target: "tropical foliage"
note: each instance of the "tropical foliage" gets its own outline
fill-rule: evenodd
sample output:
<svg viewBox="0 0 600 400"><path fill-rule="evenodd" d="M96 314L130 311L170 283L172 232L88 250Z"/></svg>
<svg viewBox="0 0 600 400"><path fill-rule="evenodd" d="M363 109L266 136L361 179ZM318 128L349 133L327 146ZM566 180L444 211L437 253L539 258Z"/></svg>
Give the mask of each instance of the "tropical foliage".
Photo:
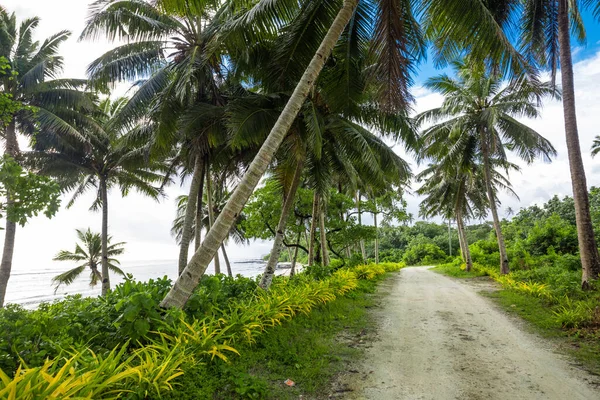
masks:
<svg viewBox="0 0 600 400"><path fill-rule="evenodd" d="M387 263L380 265L366 265L351 269L337 270L318 282L307 275L299 275L289 280L283 279L275 283L268 293L246 284L247 278L230 279L227 283L230 289L245 287L243 291L224 299L228 307L209 311L199 308L190 308L186 314L172 314L166 319L157 314L150 320L153 330L146 327L143 334L139 333L137 345L129 341L129 315L141 316L140 295L156 307L162 293L171 285L167 280L140 284L130 281L120 285L103 300L123 305L112 309L123 310L115 330L109 318L101 317L106 308L86 308L92 299L70 299L33 311L18 310L14 307L0 311L2 322L21 329L3 334L3 370L8 363L29 362L16 369L14 376L6 371L0 373L0 398L78 398L85 396L104 398L132 393L141 398L162 395L176 387L178 377L184 374L183 368L201 362L214 362L218 359L230 360L238 354L236 346L243 343L253 344L258 336L298 314L309 314L313 308L321 306L356 289L360 279L373 279L389 271L396 271L404 265ZM11 343L25 343L35 328L22 325L27 320L46 320L54 329L44 331L44 340L37 343L45 348L44 353L23 351L23 346L18 358ZM102 327L113 332L123 343L113 348L115 336L102 332L83 332L72 326L73 319L62 315L66 311L72 315L86 310L108 324ZM87 338L88 347L74 345L65 354L60 347L82 342ZM211 294L220 295L222 287L212 288ZM202 289L196 294L202 297Z"/></svg>

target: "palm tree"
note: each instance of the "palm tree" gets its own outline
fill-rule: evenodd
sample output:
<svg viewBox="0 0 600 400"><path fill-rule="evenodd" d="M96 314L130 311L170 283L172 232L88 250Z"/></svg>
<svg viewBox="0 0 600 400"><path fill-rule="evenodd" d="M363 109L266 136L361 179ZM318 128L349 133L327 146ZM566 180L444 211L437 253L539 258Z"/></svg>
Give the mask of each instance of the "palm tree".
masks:
<svg viewBox="0 0 600 400"><path fill-rule="evenodd" d="M99 110L95 116L96 124L92 126L81 126L81 132L86 141L60 139L47 135L38 135L34 151L28 154L34 161L40 172L54 177L68 191L72 191L73 195L67 206L71 207L79 197L90 189L97 191L97 196L91 207L92 210L102 209L102 229L101 233L102 243L102 294L104 295L110 290L108 248L108 193L112 187L119 186L124 197L132 188L156 200L162 194L161 189L152 185L162 182L167 166L161 160L147 157L148 145L135 134L140 130L145 129L145 121L140 122L138 126L131 130L117 124L119 113L127 103L127 98L120 98L113 101L106 99L99 103Z"/></svg>
<svg viewBox="0 0 600 400"><path fill-rule="evenodd" d="M472 267L472 262L464 223L465 219L485 216L489 207L485 177L481 163L481 159L470 154L468 148L463 150L464 162L455 163L447 154L438 157L435 164L431 164L416 177L420 181L424 181L423 185L417 190L418 194L426 196L420 203L420 215L426 218L438 216L448 220L453 218L456 220L461 253L466 265L466 270L470 271ZM495 194L500 189L506 190L516 196L511 187L509 179L504 176L497 170L504 169L507 173L509 169L518 170L517 166L506 162L502 163L492 160L492 187Z"/></svg>
<svg viewBox="0 0 600 400"><path fill-rule="evenodd" d="M588 191L578 132L576 112L573 65L571 49L571 34L575 36L580 43L584 43L586 34L579 7L589 8L596 19L600 18L600 2L596 0L577 1L555 0L504 0L491 3L496 10L504 10L505 29L515 33L515 26L510 22L515 21L521 22L517 27L520 31L520 40L525 56L542 66L550 69L553 83L560 64L563 99L563 108L566 140L574 200L576 211L576 221L580 254L582 265L582 286L585 290L590 287L589 281L597 279L600 275L600 258L594 234L589 207ZM482 11L481 18L490 15L490 11Z"/></svg>
<svg viewBox="0 0 600 400"><path fill-rule="evenodd" d="M262 0L249 10L245 2L241 8L229 3L219 12L217 19L234 15L217 38L220 43L236 42L238 49L247 49L247 43L253 43L265 36L271 41L281 33L281 28L297 29L299 41L283 41L282 46L284 58L292 52L293 57L283 64L302 74L288 102L224 210L181 276L160 305L164 307L176 306L181 308L193 292L210 261L265 171L296 117L328 58L346 29L346 34L339 43L351 52L370 46L371 56L375 59L372 77L379 95L378 106L391 111L406 110L411 101L409 90L413 62L424 55L424 44L416 18L413 13L413 2L390 0L369 1L345 0L339 9L328 1L280 1ZM472 48L490 56L504 67L522 71L521 60L500 29L493 29L498 24L487 21L480 23L476 22L471 24L476 29L492 29L484 41L475 40L475 35L458 40L470 43ZM443 7L446 2L442 0L427 0L424 9L429 14L436 6ZM280 74L280 78L295 82L298 75ZM464 14L450 21L456 26L465 20ZM343 90L356 82L345 81L338 86ZM453 34L445 45L452 48L451 39L461 37ZM346 71L354 67L348 59ZM340 77L348 76L340 67Z"/></svg>
<svg viewBox="0 0 600 400"><path fill-rule="evenodd" d="M103 281L102 273L98 269L98 265L101 264L102 248L102 236L98 233L94 233L88 227L87 231L77 229L76 231L81 244L76 244L74 253L63 249L55 256L53 260L58 261L70 261L82 264L70 270L56 276L51 280L55 285L55 293L61 284L69 285L83 273L88 267L90 270L90 286L94 286L99 282ZM125 242L121 242L112 244L110 235L107 239L107 245L108 267L113 272L125 276L124 272L117 266L121 263L113 257L123 254Z"/></svg>
<svg viewBox="0 0 600 400"><path fill-rule="evenodd" d="M173 147L179 147L181 151L176 159L181 167L191 179L186 212L180 245L178 268L180 274L187 264L189 247L193 237L192 223L201 209L202 192L209 165L207 160L212 149L224 141L225 131L219 122L225 101L222 86L225 78L223 56L217 52L207 53L207 48L213 33L206 28L221 2L216 0L200 2L177 2L134 0L101 0L90 5L91 13L80 39L96 39L103 33L110 40L122 40L128 42L109 51L90 64L88 68L88 75L92 83L100 87L117 82L133 82L137 89L121 113L122 123L131 120L136 121L150 112L156 125L149 138L153 145L152 152L161 156L170 153ZM195 238L199 246L200 236ZM194 229L199 236L200 230Z"/></svg>
<svg viewBox="0 0 600 400"><path fill-rule="evenodd" d="M85 84L85 80L57 79L62 71L63 59L58 54L58 48L71 34L67 31L62 31L48 37L41 43L33 40L40 19L36 17L26 19L18 26L15 13L10 14L0 5L0 56L6 60L11 69L11 74L0 74L0 91L10 96L11 100L20 106L12 114L10 123L6 126L0 126L0 132L5 140L5 154L18 161L22 160L16 133L22 133L30 136L38 132L50 133L61 136L80 138L79 132L72 125L89 118L84 114L94 108L91 98L85 93L78 90ZM0 306L2 306L7 285L11 273L16 229L16 223L7 219L5 229L5 237L2 258L0 265ZM8 202L11 202L10 193L7 193Z"/></svg>
<svg viewBox="0 0 600 400"><path fill-rule="evenodd" d="M465 149L470 150L469 157L481 154L489 206L492 215L500 253L500 269L503 274L509 273L508 259L497 211L497 200L494 192L492 168L493 161L506 162L507 158L506 149L510 150L526 162L531 164L538 156L547 161L557 153L552 145L538 133L517 120L518 117L538 117L540 113L538 103L543 95L558 95L551 85L531 82L524 78L512 80L504 87L499 76L486 73L482 66L454 62L457 73L457 80L446 75L430 78L425 86L445 96L442 106L425 112L417 116L418 123L433 122L432 126L424 130L422 140L427 149L426 156L433 157L442 152L450 151L448 158L465 163ZM453 145L448 151L448 143Z"/></svg>

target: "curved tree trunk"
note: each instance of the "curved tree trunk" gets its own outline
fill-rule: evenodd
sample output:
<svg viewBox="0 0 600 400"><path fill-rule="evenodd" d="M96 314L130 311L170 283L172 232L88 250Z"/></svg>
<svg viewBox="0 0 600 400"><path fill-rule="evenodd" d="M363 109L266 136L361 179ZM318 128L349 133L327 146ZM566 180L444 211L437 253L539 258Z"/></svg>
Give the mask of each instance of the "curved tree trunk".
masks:
<svg viewBox="0 0 600 400"><path fill-rule="evenodd" d="M224 243L221 246L221 248L223 256L226 266L227 272L229 277L233 277L232 271L230 263L226 250Z"/></svg>
<svg viewBox="0 0 600 400"><path fill-rule="evenodd" d="M194 235L195 247L195 251L200 247L201 241L202 223L203 217L203 210L202 208L203 204L204 184L206 173L207 160L205 158L203 161L202 173L200 177L200 186L198 192L196 208L195 225Z"/></svg>
<svg viewBox="0 0 600 400"><path fill-rule="evenodd" d="M259 285L263 289L268 290L272 281L281 252L284 238L285 238L285 231L287 222L295 201L297 190L299 186L304 164L303 161L299 161L296 166L292 182L284 201L280 217L278 224L274 242L270 255Z"/></svg>
<svg viewBox="0 0 600 400"><path fill-rule="evenodd" d="M316 227L318 222L319 204L320 198L315 189L313 200L313 205L311 221L310 230L309 248L308 261L308 265L311 266L315 263L315 257Z"/></svg>
<svg viewBox="0 0 600 400"><path fill-rule="evenodd" d="M3 307L9 279L11 274L16 232L16 223L11 221L6 219L4 246L3 248L2 259L0 265L0 307ZM5 134L6 143L5 154L17 159L20 153L16 134L15 122L13 121L6 127ZM6 194L6 208L10 207L14 203L11 199L11 194L7 189Z"/></svg>
<svg viewBox="0 0 600 400"><path fill-rule="evenodd" d="M329 252L327 246L327 242L325 224L325 208L323 203L323 199L321 197L320 202L319 219L320 239L322 258L322 262L323 266L328 266L330 262Z"/></svg>
<svg viewBox="0 0 600 400"><path fill-rule="evenodd" d="M485 134L481 131L481 142L484 164L484 169L487 193L490 209L492 214L495 231L497 238L500 256L500 268L501 274L509 274L509 264L500 222L497 211L496 203L492 185L491 169L489 155L489 150Z"/></svg>
<svg viewBox="0 0 600 400"><path fill-rule="evenodd" d="M214 217L212 183L212 179L210 171L210 166L207 164L206 184L207 188L207 203L209 222L209 230L211 230L213 226L215 219ZM214 260L215 276L216 275L221 273L220 264L220 260L218 252L215 252L213 256ZM229 230L225 236L226 238L229 232ZM220 242L223 243L223 241Z"/></svg>
<svg viewBox="0 0 600 400"><path fill-rule="evenodd" d="M108 240L108 218L107 183L105 177L100 177L100 187L102 202L102 215L101 250L101 260L102 282L102 296L106 295L110 289L110 282L108 262L107 242Z"/></svg>
<svg viewBox="0 0 600 400"><path fill-rule="evenodd" d="M561 75L562 85L562 96L566 139L574 200L578 239L582 268L582 289L590 289L590 281L598 279L600 272L600 259L596 243L590 214L588 192L584 167L581 154L576 116L575 94L570 39L570 28L568 4L566 0L561 0L559 4L558 19Z"/></svg>
<svg viewBox="0 0 600 400"><path fill-rule="evenodd" d="M360 206L361 198L360 192L357 192L356 197L356 203L358 219L358 225L362 227L362 219ZM363 260L366 260L365 242L362 238L359 242L359 243L361 254Z"/></svg>
<svg viewBox="0 0 600 400"><path fill-rule="evenodd" d="M183 223L178 265L178 274L181 274L187 264L188 258L188 252L192 234L192 227L197 209L197 202L201 178L203 174L203 169L204 165L203 160L200 156L196 156L192 180L190 186L187 205Z"/></svg>
<svg viewBox="0 0 600 400"><path fill-rule="evenodd" d="M266 170L292 124L321 71L326 61L348 22L349 22L357 5L358 0L344 0L343 5L328 31L315 55L308 66L285 107L259 151L227 203L224 209L185 269L183 274L179 277L161 304L162 307L183 307L198 284L207 267L220 245L227 236L242 209Z"/></svg>
<svg viewBox="0 0 600 400"><path fill-rule="evenodd" d="M458 231L459 239L461 246L462 255L466 265L466 271L471 271L472 267L472 261L469 247L466 235L463 218L461 213L457 210L456 215L457 227Z"/></svg>

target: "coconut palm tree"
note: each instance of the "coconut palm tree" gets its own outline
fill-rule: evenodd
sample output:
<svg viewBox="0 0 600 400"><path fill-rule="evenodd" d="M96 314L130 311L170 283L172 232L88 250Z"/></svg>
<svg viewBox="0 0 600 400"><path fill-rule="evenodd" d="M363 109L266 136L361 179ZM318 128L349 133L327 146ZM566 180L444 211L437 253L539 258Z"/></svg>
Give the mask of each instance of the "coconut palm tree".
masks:
<svg viewBox="0 0 600 400"><path fill-rule="evenodd" d="M110 40L122 40L128 42L109 51L90 64L88 68L88 76L92 83L100 87L119 82L133 82L136 89L129 102L121 112L122 122L136 121L150 112L157 126L148 139L153 145L152 153L161 156L171 152L173 147L179 147L178 167L184 171L184 176L191 176L187 206L180 244L178 270L180 274L187 264L189 247L193 237L192 224L201 208L202 193L211 150L225 140L225 132L219 122L224 102L223 84L225 77L223 56L218 52L207 53L207 46L213 34L206 28L222 1L184 2L136 0L127 1L114 0L101 0L90 5L90 16L80 39L97 39L102 33ZM181 116L186 113L185 122L181 127ZM195 229L196 233L200 235L200 229Z"/></svg>
<svg viewBox="0 0 600 400"><path fill-rule="evenodd" d="M472 158L481 153L483 170L487 189L488 202L493 219L500 253L500 269L503 274L509 273L508 259L497 211L497 201L493 186L492 161L506 162L507 158L506 150L510 150L527 163L531 163L539 157L548 162L556 153L552 145L538 133L515 119L521 117L533 118L540 116L539 99L547 95L558 95L552 85L532 82L524 78L513 80L504 86L499 76L487 73L482 66L454 62L457 73L456 79L443 75L429 79L425 86L443 95L444 99L442 106L419 114L416 118L418 123L430 122L434 124L423 131L422 140L427 150L423 155L433 157L442 152L449 152L448 157L457 163L461 162L466 165L467 156ZM448 151L448 143L453 146ZM464 154L466 148L470 153Z"/></svg>
<svg viewBox="0 0 600 400"><path fill-rule="evenodd" d="M577 1L557 0L502 0L491 2L482 2L478 14L469 16L470 20L477 19L502 21L502 28L516 37L520 36L519 40L523 55L543 68L550 68L553 83L559 66L561 70L561 82L565 132L576 215L576 221L580 254L582 265L582 288L589 288L589 280L598 279L600 272L600 258L590 216L588 191L585 171L582 159L577 125L573 65L571 49L571 35L584 44L586 35L580 8L590 10L596 19L600 19L600 2L596 0ZM450 0L445 10L465 14L469 7L457 10L456 6L461 0ZM468 31L463 28L456 30L456 34L469 35ZM478 40L486 40L477 33Z"/></svg>
<svg viewBox="0 0 600 400"><path fill-rule="evenodd" d="M226 236L232 224L258 183L294 121L332 51L345 30L348 34L340 43L350 52L369 46L374 61L372 77L376 85L379 100L375 105L391 111L406 110L411 101L409 91L412 64L424 54L423 40L413 9L414 3L409 1L385 0L374 1L344 0L340 9L337 2L319 1L280 1L262 0L250 9L245 1L241 7L236 7L236 2L229 3L219 12L216 18L230 19L216 38L230 48L248 48L247 43L254 43L266 36L270 41L279 36L282 30L300 28L300 41L282 43L284 57L291 52L294 57L288 59L289 70L297 70L299 75L283 74L279 78L296 82L297 76L301 75L289 100L255 158L231 197L230 201L207 235L202 245L195 253L182 276L174 285L161 304L165 307L175 306L182 307L193 292L211 259ZM488 34L485 41L475 40L475 34L468 37L471 48L491 57L506 69L511 67L522 72L521 64L513 61L522 61L495 22L474 20L475 30L487 29ZM423 8L428 15L436 6L443 7L446 2L441 0L428 0ZM453 45L459 35L449 36L446 47ZM455 25L464 22L464 14L451 21ZM355 83L345 79L346 86L340 82L341 91ZM340 77L348 76L340 67ZM352 67L349 60L346 70Z"/></svg>
<svg viewBox="0 0 600 400"><path fill-rule="evenodd" d="M102 228L101 232L102 244L102 295L110 291L108 248L108 194L111 188L118 186L124 196L134 189L156 200L162 193L161 188L152 185L162 183L167 164L159 159L147 157L148 146L136 132L146 129L146 121L141 121L138 126L131 130L117 124L119 113L127 103L127 98L119 98L113 101L107 99L99 102L99 109L95 115L96 124L92 126L81 126L81 132L86 141L58 139L54 136L39 134L34 149L28 155L41 173L55 177L65 191L74 192L66 207L72 206L79 197L90 189L96 191L97 195L91 207L92 210L102 209Z"/></svg>
<svg viewBox="0 0 600 400"><path fill-rule="evenodd" d="M74 123L88 120L86 113L94 108L91 97L79 90L85 85L85 80L65 79L57 79L62 71L63 59L58 53L59 46L70 37L69 31L62 31L52 35L40 42L33 39L40 20L36 17L25 19L19 25L15 13L10 14L0 5L0 57L4 58L11 69L11 74L0 74L0 90L19 106L12 113L10 124L0 127L0 133L5 141L5 154L18 161L22 160L17 138L19 133L31 136L37 132L51 133L56 135L80 138L79 132L73 127ZM7 219L5 227L5 237L2 258L0 265L0 306L2 305L12 267L12 261L15 241L16 223ZM10 193L6 193L10 204Z"/></svg>
<svg viewBox="0 0 600 400"><path fill-rule="evenodd" d="M461 163L450 162L442 156L434 164L430 164L427 168L417 175L417 179L425 183L415 192L426 197L420 202L420 216L427 218L438 216L448 220L456 219L460 246L463 259L466 265L466 270L470 271L472 267L472 262L464 223L466 219L485 216L489 207L485 182L485 176L481 163L481 159L467 158L477 162L467 168ZM492 159L492 187L495 194L501 189L505 190L516 196L511 187L510 180L502 174L501 170L507 173L509 169L518 170L516 165L509 163L499 163Z"/></svg>
<svg viewBox="0 0 600 400"><path fill-rule="evenodd" d="M52 281L55 285L55 293L61 285L69 285L83 273L88 267L90 270L90 286L94 286L103 280L102 274L97 268L101 264L102 250L102 238L100 234L93 232L88 228L87 231L77 229L76 231L81 244L77 243L74 252L66 250L62 250L55 256L53 260L58 261L69 261L79 263L83 263L76 267L54 277ZM107 246L108 266L111 271L125 277L124 272L118 267L119 261L113 257L123 254L125 242L111 244L111 236L107 236Z"/></svg>

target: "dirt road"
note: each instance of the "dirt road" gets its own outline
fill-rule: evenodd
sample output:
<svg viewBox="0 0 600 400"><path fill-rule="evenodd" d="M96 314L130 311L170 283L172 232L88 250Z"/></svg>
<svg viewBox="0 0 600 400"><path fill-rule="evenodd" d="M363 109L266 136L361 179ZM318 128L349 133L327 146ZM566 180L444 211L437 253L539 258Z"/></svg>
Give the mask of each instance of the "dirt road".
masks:
<svg viewBox="0 0 600 400"><path fill-rule="evenodd" d="M388 400L411 399L508 399L543 399L572 400L581 399L600 400L600 387L591 383L599 380L571 365L564 357L553 352L551 344L525 331L512 319L499 310L487 299L478 294L473 285L455 280L430 271L425 267L405 269L384 284L383 291L389 293L382 298L382 305L376 312L379 326L377 338L367 350L366 359L357 367L358 371L343 378L350 390L343 398Z"/></svg>

